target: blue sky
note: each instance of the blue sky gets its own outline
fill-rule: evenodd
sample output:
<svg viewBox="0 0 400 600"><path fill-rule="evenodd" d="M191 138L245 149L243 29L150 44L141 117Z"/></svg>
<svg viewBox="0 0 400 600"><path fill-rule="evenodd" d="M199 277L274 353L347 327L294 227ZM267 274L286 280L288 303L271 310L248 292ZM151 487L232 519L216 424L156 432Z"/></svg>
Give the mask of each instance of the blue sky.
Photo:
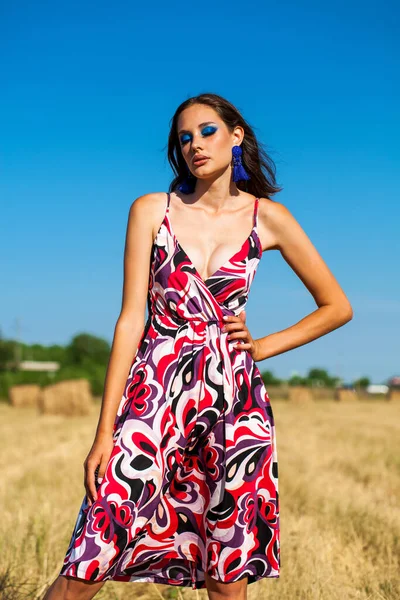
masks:
<svg viewBox="0 0 400 600"><path fill-rule="evenodd" d="M0 326L4 337L17 337L28 343L65 343L82 330L111 340L121 305L124 239L129 208L135 198L147 192L167 191L172 174L165 152L171 116L182 100L202 92L220 93L240 109L276 163L278 183L285 189L273 198L286 205L307 233L348 296L354 310L353 321L315 341L257 364L283 378L319 366L348 381L366 375L376 384L400 373L399 177L399 4L394 2L338 2L329 7L318 2L231 3L217 5L154 2L143 7L137 3L9 3L2 7L0 38L2 92L0 96L1 162L0 195L2 224L0 242L2 289L0 296ZM277 250L264 253L249 297L247 322L254 339L287 328L317 308L312 297Z"/></svg>

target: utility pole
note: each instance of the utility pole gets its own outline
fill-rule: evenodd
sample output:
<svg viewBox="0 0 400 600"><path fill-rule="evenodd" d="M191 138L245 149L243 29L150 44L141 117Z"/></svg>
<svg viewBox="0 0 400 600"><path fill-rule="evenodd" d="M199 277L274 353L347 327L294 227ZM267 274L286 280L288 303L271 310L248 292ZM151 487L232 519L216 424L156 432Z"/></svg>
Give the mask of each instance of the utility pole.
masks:
<svg viewBox="0 0 400 600"><path fill-rule="evenodd" d="M343 377L341 376L342 368L342 360L341 362L342 356L342 351L338 349L336 356L336 372L335 377L337 377L339 381L339 385L341 385L345 383Z"/></svg>
<svg viewBox="0 0 400 600"><path fill-rule="evenodd" d="M15 324L16 340L14 346L14 360L17 367L19 370L21 360L22 358L22 351L20 343L21 329L21 323L19 317L15 317Z"/></svg>

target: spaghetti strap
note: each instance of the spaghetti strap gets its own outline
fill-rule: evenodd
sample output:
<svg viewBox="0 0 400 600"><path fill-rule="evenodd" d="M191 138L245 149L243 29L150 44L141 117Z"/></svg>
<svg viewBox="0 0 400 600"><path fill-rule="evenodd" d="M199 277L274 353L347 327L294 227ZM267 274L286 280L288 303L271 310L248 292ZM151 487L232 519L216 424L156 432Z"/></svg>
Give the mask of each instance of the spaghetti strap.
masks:
<svg viewBox="0 0 400 600"><path fill-rule="evenodd" d="M259 198L257 197L256 196L254 206L253 225L254 228L257 228L258 224L258 212Z"/></svg>
<svg viewBox="0 0 400 600"><path fill-rule="evenodd" d="M170 192L167 192L167 202L166 211L166 215L169 211L170 201Z"/></svg>

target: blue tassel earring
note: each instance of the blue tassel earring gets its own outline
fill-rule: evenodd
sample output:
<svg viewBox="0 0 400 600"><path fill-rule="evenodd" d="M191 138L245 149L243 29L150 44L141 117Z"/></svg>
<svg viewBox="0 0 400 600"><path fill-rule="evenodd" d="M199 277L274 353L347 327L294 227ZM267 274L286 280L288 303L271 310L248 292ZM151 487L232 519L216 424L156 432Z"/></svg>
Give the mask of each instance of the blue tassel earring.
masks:
<svg viewBox="0 0 400 600"><path fill-rule="evenodd" d="M250 178L249 174L246 171L242 163L242 150L241 146L232 146L233 166L233 181L237 182L241 180L249 180Z"/></svg>
<svg viewBox="0 0 400 600"><path fill-rule="evenodd" d="M188 167L186 165L187 172L187 176L185 180L178 186L178 188L182 193L189 194L194 192L197 178L193 176Z"/></svg>

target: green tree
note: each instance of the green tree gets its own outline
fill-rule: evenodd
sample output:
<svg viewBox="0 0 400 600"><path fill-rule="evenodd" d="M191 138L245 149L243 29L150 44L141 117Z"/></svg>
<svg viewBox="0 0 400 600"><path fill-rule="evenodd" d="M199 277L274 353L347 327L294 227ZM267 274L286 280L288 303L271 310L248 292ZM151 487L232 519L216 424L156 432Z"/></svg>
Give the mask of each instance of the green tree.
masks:
<svg viewBox="0 0 400 600"><path fill-rule="evenodd" d="M261 373L261 374L263 381L266 385L279 385L282 383L282 379L276 378L270 370L266 370Z"/></svg>
<svg viewBox="0 0 400 600"><path fill-rule="evenodd" d="M369 384L370 386L370 378L369 378L366 376L360 378L359 379L354 381L353 384L355 387L366 388Z"/></svg>
<svg viewBox="0 0 400 600"><path fill-rule="evenodd" d="M0 328L0 370L5 370L7 362L12 362L14 358L14 347L15 343L14 340L8 340L4 339Z"/></svg>
<svg viewBox="0 0 400 600"><path fill-rule="evenodd" d="M308 385L308 379L304 377L297 374L295 374L290 377L288 381L289 386L304 386Z"/></svg>
<svg viewBox="0 0 400 600"><path fill-rule="evenodd" d="M319 368L313 368L309 370L307 377L308 383L311 387L321 386L322 387L335 387L338 382L339 384L340 378L334 376L330 376L327 370Z"/></svg>
<svg viewBox="0 0 400 600"><path fill-rule="evenodd" d="M66 362L69 364L78 365L99 364L97 365L107 364L111 349L109 343L104 339L88 334L81 333L74 337L66 349Z"/></svg>

